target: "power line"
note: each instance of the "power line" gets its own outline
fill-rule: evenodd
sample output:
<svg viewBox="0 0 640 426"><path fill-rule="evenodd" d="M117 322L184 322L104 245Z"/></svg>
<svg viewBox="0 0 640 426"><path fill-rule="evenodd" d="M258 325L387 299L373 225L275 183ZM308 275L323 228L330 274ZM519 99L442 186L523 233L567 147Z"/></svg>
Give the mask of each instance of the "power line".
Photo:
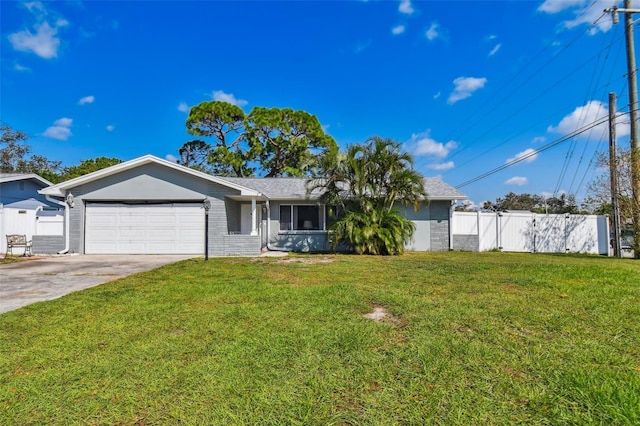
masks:
<svg viewBox="0 0 640 426"><path fill-rule="evenodd" d="M545 145L542 147L529 153L514 159L502 165L471 179L467 180L456 186L458 189L476 182L496 173L512 166L539 154L579 135L591 129L608 121L608 115L584 126L565 136Z"/></svg>

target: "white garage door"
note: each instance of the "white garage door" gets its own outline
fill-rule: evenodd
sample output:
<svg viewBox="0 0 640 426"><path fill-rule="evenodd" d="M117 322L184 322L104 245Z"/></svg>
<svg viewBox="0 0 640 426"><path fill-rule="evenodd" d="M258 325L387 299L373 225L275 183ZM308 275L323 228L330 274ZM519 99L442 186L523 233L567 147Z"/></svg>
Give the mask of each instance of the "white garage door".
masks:
<svg viewBox="0 0 640 426"><path fill-rule="evenodd" d="M145 204L88 203L86 208L85 253L90 254L200 254L204 252L204 211L201 203Z"/></svg>

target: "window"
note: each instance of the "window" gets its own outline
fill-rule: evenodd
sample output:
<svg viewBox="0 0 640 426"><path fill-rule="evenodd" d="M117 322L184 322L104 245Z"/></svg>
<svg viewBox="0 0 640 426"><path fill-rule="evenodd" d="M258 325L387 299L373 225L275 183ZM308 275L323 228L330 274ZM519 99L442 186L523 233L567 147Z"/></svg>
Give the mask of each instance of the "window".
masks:
<svg viewBox="0 0 640 426"><path fill-rule="evenodd" d="M315 205L280 205L280 231L297 230L322 230L321 213L325 210Z"/></svg>

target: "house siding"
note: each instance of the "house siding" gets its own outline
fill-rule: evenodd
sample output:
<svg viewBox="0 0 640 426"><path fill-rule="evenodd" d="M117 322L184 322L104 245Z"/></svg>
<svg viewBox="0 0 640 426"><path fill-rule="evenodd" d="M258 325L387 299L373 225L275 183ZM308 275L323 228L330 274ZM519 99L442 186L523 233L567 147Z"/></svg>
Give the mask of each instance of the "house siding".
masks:
<svg viewBox="0 0 640 426"><path fill-rule="evenodd" d="M227 255L225 241L224 237L229 235L228 219L229 220L227 205L232 206L235 202L231 200L225 200L225 196L237 193L238 192L214 183L209 183L205 191L211 203L211 208L209 212L209 253L214 256L220 256ZM256 245L256 249L259 250L259 241Z"/></svg>
<svg viewBox="0 0 640 426"><path fill-rule="evenodd" d="M450 209L451 205L450 201L432 201L429 206L430 210L430 251L445 251L449 250L450 229Z"/></svg>
<svg viewBox="0 0 640 426"><path fill-rule="evenodd" d="M327 237L326 232L320 231L280 231L280 205L315 205L314 203L306 202L281 201L270 203L270 224L269 222L270 232L268 238L269 242L268 246L269 250L300 252L325 252L331 250Z"/></svg>
<svg viewBox="0 0 640 426"><path fill-rule="evenodd" d="M260 236L244 235L223 235L222 239L225 256L256 256L260 255Z"/></svg>
<svg viewBox="0 0 640 426"><path fill-rule="evenodd" d="M413 236L409 242L405 245L405 249L411 251L429 251L431 247L431 240L430 236L431 232L430 216L430 209L429 205L422 205L417 212L413 207L402 207L401 211L404 216L415 224L415 228Z"/></svg>
<svg viewBox="0 0 640 426"><path fill-rule="evenodd" d="M41 189L45 186L41 182L37 182L33 179L24 179L16 181L5 182L0 185L0 203L6 205L31 198L41 202L52 207L59 207L59 206L47 200L45 196L38 193L37 191Z"/></svg>
<svg viewBox="0 0 640 426"><path fill-rule="evenodd" d="M241 203L235 200L227 199L225 203L227 222L227 229L229 234L235 234L240 233L241 229Z"/></svg>
<svg viewBox="0 0 640 426"><path fill-rule="evenodd" d="M35 254L55 254L65 249L65 243L64 236L44 235L34 235L32 239L32 252Z"/></svg>
<svg viewBox="0 0 640 426"><path fill-rule="evenodd" d="M453 249L461 251L479 251L479 240L478 235L459 235L453 234Z"/></svg>

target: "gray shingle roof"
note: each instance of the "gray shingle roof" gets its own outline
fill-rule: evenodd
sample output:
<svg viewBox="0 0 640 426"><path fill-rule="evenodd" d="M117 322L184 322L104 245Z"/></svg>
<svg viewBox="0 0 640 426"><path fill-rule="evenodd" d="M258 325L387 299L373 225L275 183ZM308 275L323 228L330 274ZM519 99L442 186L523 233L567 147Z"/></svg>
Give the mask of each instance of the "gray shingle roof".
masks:
<svg viewBox="0 0 640 426"><path fill-rule="evenodd" d="M282 177L276 178L247 178L221 177L225 180L260 192L270 199L307 199L306 186L307 178L301 178ZM425 178L425 186L429 200L440 200L467 199L467 196L453 187L445 183L440 178ZM310 198L317 198L321 192L317 190L312 193Z"/></svg>
<svg viewBox="0 0 640 426"><path fill-rule="evenodd" d="M276 178L247 178L221 177L225 180L260 192L270 199L307 199L306 186L307 178L280 177ZM314 191L311 198L316 198L320 195L321 191Z"/></svg>
<svg viewBox="0 0 640 426"><path fill-rule="evenodd" d="M441 200L445 199L450 200L456 199L457 200L467 199L468 197L463 193L459 191L455 188L442 181L440 178L434 178L425 178L425 188L427 192L428 197L427 198L431 200Z"/></svg>

